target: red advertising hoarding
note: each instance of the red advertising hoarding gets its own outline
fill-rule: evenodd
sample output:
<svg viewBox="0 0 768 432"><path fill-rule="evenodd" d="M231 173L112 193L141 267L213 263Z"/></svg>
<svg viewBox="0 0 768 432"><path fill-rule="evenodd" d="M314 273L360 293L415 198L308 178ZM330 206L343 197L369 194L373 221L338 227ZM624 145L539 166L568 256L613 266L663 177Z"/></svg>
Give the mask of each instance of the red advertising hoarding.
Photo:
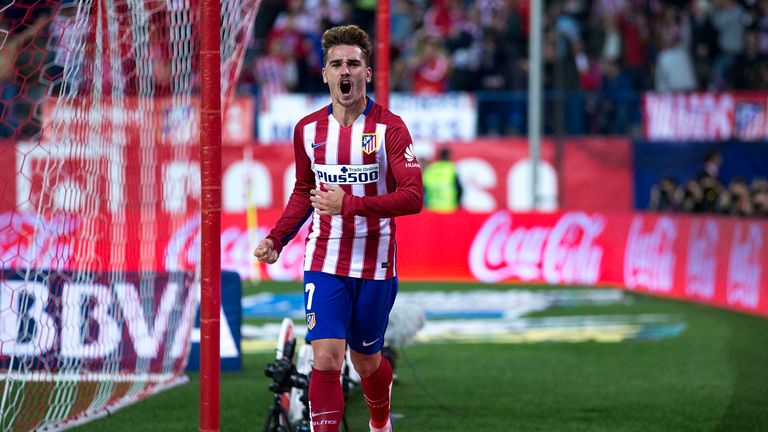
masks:
<svg viewBox="0 0 768 432"><path fill-rule="evenodd" d="M631 146L629 140L621 138L583 137L566 139L562 144L562 166L558 168L555 155L556 143L549 138L542 141L542 151L540 193L550 205L547 209L584 209L610 211L629 211L633 202ZM529 209L531 188L529 182L528 142L522 138L498 138L463 142L444 142L421 148L416 144L422 166L426 164L442 146L450 146L464 189L463 207L470 212L487 212L502 209ZM252 160L246 160L243 146L230 146L224 149L223 162L224 170L223 203L226 212L244 212L249 194L253 204L260 209L283 208L295 181L292 146L257 146L252 147Z"/></svg>
<svg viewBox="0 0 768 432"><path fill-rule="evenodd" d="M420 281L438 280L495 283L515 282L615 286L638 292L689 300L731 309L768 316L768 278L763 277L768 265L768 246L764 239L768 229L767 221L735 218L623 212L619 213L571 211L552 213L517 213L501 210L484 214L462 212L446 215L426 212L397 219L398 270L401 280ZM304 240L307 234L306 226L283 251L278 262L272 266L255 265L252 253L256 241L264 237L279 216L279 210L268 210L258 214L259 226L248 231L246 214L224 214L222 228L222 268L238 271L245 280L257 277L279 280L300 280L303 272ZM0 258L5 269L22 268L27 264L62 271L77 269L77 249L67 249L66 245L76 245L69 234L60 231L48 249L37 249L37 256L30 256L25 248L27 235L23 230L4 230L0 250ZM190 216L186 222L174 227L158 223L156 266L163 271L191 270L195 268L199 255L199 216ZM102 241L96 243L95 253L107 257L114 246ZM51 248L57 248L59 256L55 262L45 260ZM22 215L2 213L0 220L23 220ZM108 270L109 259L97 262L101 267L90 270ZM140 256L139 251L125 251L127 256ZM63 226L77 226L67 221L57 221Z"/></svg>
<svg viewBox="0 0 768 432"><path fill-rule="evenodd" d="M764 239L768 231L768 221L735 218L628 212L616 213L571 211L555 213L515 213L502 210L488 214L457 213L446 215L427 212L397 219L398 269L400 280L426 281L443 280L457 281L508 282L617 286L633 291L688 300L730 309L768 316L768 278L763 277L768 268L768 245ZM284 251L277 264L261 268L261 276L278 279L301 279L305 229ZM247 276L252 264L249 249L238 250L237 241L231 241L224 264L241 267ZM247 243L245 231L230 224L245 216L229 215L226 237ZM259 219L268 225L259 227L264 235L277 213L269 213Z"/></svg>

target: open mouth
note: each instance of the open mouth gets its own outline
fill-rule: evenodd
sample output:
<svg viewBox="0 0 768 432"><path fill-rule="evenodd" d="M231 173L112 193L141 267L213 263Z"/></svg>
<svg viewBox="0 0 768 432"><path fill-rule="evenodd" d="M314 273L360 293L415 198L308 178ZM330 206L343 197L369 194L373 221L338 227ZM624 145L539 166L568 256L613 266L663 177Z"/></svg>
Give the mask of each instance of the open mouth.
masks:
<svg viewBox="0 0 768 432"><path fill-rule="evenodd" d="M342 80L340 83L340 91L345 95L350 93L351 89L352 86L350 81L346 80Z"/></svg>

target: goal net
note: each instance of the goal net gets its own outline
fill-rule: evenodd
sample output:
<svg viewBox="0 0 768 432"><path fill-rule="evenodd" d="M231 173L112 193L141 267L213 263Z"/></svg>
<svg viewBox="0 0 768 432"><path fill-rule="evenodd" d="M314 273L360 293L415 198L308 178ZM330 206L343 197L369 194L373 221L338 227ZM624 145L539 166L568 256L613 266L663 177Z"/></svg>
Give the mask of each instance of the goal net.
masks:
<svg viewBox="0 0 768 432"><path fill-rule="evenodd" d="M173 234L200 229L199 111L200 71L198 67L199 3L195 0L16 0L0 5L0 155L0 181L0 431L63 429L143 398L183 380L191 331L197 308L195 258L200 246L182 244ZM259 0L221 0L221 83L223 104L233 92Z"/></svg>

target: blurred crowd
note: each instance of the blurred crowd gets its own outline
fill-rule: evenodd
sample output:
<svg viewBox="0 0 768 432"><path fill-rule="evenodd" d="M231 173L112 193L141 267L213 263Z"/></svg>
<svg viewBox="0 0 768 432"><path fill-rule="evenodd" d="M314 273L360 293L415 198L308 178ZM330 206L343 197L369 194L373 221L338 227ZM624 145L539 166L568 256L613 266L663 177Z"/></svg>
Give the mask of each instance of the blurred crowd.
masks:
<svg viewBox="0 0 768 432"><path fill-rule="evenodd" d="M549 0L545 2L543 46L545 99L545 133L571 134L638 134L640 129L640 97L643 91L677 91L768 90L768 0ZM530 0L391 0L391 86L394 91L422 94L468 91L477 93L479 135L525 134ZM256 92L265 100L276 94L290 92L321 93L325 91L321 76L322 64L321 34L329 27L343 23L357 23L374 36L377 0L262 0L239 86L241 91ZM14 98L20 103L7 109L25 108L21 100L34 99L37 95L19 95L20 83L32 89L42 73L56 80L68 51L62 44L50 42L44 33L72 37L75 26L68 22L76 4L68 0L18 0L0 14L0 29L11 29L0 52L0 104ZM167 44L152 42L152 75L158 92L167 91L171 83ZM167 39L169 35L152 31L148 37L153 41ZM65 5L55 17L49 14L61 1ZM19 126L6 116L5 129ZM80 79L84 69L69 79Z"/></svg>
<svg viewBox="0 0 768 432"><path fill-rule="evenodd" d="M551 110L557 101L565 115L564 125L547 124L548 130L574 134L631 133L640 123L639 99L641 91L768 90L768 0L547 0L544 21L544 83ZM512 134L524 132L525 92L527 88L529 0L391 0L392 90L422 94L452 91L480 92L480 134ZM242 83L258 85L263 97L282 92L322 92L320 35L328 26L354 21L375 35L375 0L263 0L256 26L256 35Z"/></svg>
<svg viewBox="0 0 768 432"><path fill-rule="evenodd" d="M743 177L736 176L725 186L721 181L719 175L719 168L722 163L722 155L718 152L713 152L706 158L702 171L694 177L680 183L673 177L664 177L652 188L649 206L650 210L695 213L706 213L745 217L768 217L768 179L764 177L755 177L750 183Z"/></svg>

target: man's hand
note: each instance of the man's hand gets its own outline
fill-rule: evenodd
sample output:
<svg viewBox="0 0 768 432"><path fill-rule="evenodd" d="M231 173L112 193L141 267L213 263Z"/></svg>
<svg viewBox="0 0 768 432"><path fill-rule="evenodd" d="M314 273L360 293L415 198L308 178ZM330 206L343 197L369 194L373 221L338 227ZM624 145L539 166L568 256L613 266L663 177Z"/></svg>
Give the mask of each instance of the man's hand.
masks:
<svg viewBox="0 0 768 432"><path fill-rule="evenodd" d="M340 215L342 211L343 198L345 194L344 190L339 185L323 185L328 191L324 191L317 189L312 189L310 192L312 196L310 198L313 207L319 210L319 215Z"/></svg>
<svg viewBox="0 0 768 432"><path fill-rule="evenodd" d="M268 264L272 264L276 262L278 258L279 254L275 249L272 240L268 239L264 239L259 243L254 252L254 256L261 262L264 262Z"/></svg>

